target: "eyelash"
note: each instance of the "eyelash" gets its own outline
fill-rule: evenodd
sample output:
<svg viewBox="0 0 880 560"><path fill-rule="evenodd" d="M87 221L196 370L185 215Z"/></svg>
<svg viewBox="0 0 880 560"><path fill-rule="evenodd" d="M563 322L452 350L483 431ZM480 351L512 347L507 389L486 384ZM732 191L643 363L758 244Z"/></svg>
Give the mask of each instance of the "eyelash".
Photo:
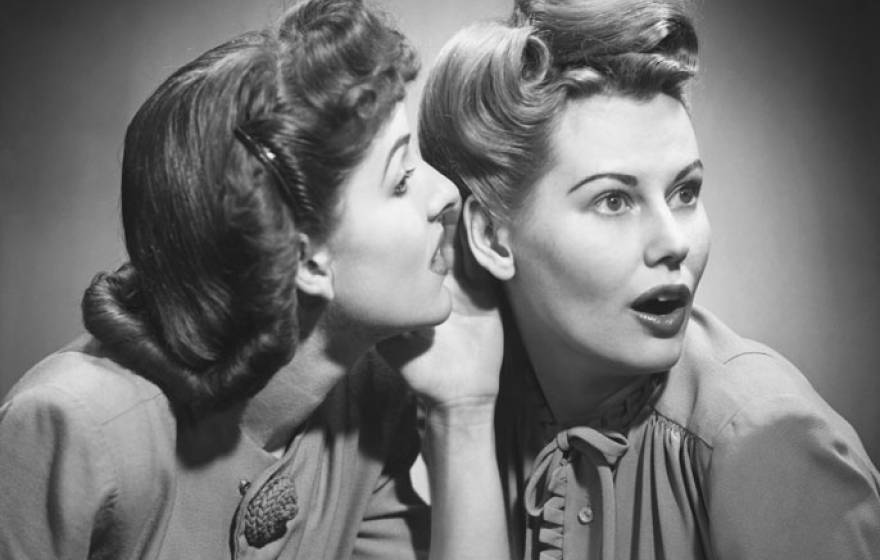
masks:
<svg viewBox="0 0 880 560"><path fill-rule="evenodd" d="M615 210L605 211L601 208L604 203L606 206L610 199L620 199L623 204L627 207L632 207L632 202L628 194L622 191L610 191L602 195L594 201L593 205L599 209L600 213L614 215L620 213L621 209Z"/></svg>
<svg viewBox="0 0 880 560"><path fill-rule="evenodd" d="M699 198L702 186L701 182L697 180L691 180L680 185L671 193L669 198L670 202L676 197L680 197L681 194L687 192L692 195L692 199L689 201L681 201L682 205L686 207L694 205Z"/></svg>
<svg viewBox="0 0 880 560"><path fill-rule="evenodd" d="M593 205L599 209L600 213L608 215L616 215L621 213L626 208L630 208L633 206L631 198L629 194L623 191L611 191L603 194L594 201ZM684 201L679 199L680 203L679 207L689 207L694 205L699 198L702 186L701 182L697 180L692 180L681 184L672 191L667 199L671 205L675 204L675 198L680 196L684 193L688 193L693 197L688 201ZM607 209L608 200L616 199L620 200L624 207L616 209Z"/></svg>
<svg viewBox="0 0 880 560"><path fill-rule="evenodd" d="M414 173L415 168L410 168L405 170L402 178L395 186L393 190L394 196L403 196L407 192L408 188L408 182Z"/></svg>

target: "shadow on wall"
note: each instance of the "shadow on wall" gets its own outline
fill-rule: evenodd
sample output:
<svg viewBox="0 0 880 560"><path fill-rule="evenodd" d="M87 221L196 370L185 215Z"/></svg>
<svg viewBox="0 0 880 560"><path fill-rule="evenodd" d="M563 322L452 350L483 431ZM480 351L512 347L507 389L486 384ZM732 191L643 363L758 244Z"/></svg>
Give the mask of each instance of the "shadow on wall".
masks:
<svg viewBox="0 0 880 560"><path fill-rule="evenodd" d="M875 462L880 462L880 376L875 375L873 350L880 327L880 242L880 222L873 215L880 202L880 176L871 161L880 152L878 102L872 92L880 64L871 36L870 0L847 0L837 3L746 0L711 1L698 5L698 24L702 42L702 72L694 97L694 116L707 171L706 202L713 224L714 252L698 299L741 333L770 344L800 366L824 396L858 429ZM196 0L125 3L97 0L66 4L7 0L0 26L0 51L5 75L0 84L0 189L0 356L0 393L4 393L30 365L81 332L78 307L82 291L96 271L117 267L124 259L118 215L118 187L122 140L127 122L147 95L172 69L230 35L270 22L283 6L273 1ZM507 13L512 2L502 0L430 2L384 1L429 64L446 38L457 28L473 20Z"/></svg>

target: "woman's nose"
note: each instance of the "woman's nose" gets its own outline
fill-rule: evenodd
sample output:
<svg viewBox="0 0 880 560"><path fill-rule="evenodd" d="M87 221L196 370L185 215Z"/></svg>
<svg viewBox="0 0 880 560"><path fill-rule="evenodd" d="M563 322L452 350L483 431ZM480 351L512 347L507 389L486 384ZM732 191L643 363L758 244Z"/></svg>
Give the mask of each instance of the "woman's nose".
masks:
<svg viewBox="0 0 880 560"><path fill-rule="evenodd" d="M677 269L687 256L690 249L690 243L684 226L672 210L666 207L654 214L651 219L645 251L645 261L648 266L666 265L671 269Z"/></svg>
<svg viewBox="0 0 880 560"><path fill-rule="evenodd" d="M439 220L446 222L457 221L461 208L461 199L457 189L452 182L429 165L422 162L424 176L428 187L428 217L430 221Z"/></svg>

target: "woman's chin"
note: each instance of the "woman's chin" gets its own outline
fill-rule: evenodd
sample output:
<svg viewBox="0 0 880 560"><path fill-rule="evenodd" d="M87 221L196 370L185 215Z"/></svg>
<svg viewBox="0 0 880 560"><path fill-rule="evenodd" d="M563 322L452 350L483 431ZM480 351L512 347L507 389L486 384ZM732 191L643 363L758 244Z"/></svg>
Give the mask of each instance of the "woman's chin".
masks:
<svg viewBox="0 0 880 560"><path fill-rule="evenodd" d="M381 338L385 339L414 331L429 329L445 322L450 316L452 312L452 302L451 297L444 289L444 296L429 306L424 305L412 310L416 313L400 318L396 321L389 321L385 324L376 326L377 331L381 332Z"/></svg>
<svg viewBox="0 0 880 560"><path fill-rule="evenodd" d="M635 369L642 373L648 374L661 372L670 370L679 360L681 356L683 347L680 341L672 340L665 340L660 344L653 345L651 344L646 345L642 354L636 362L631 364Z"/></svg>
<svg viewBox="0 0 880 560"><path fill-rule="evenodd" d="M443 323L451 316L453 307L451 293L444 287L441 295L436 302L432 305L423 309L424 313L420 319L420 323L407 330L416 330L422 328L434 327Z"/></svg>

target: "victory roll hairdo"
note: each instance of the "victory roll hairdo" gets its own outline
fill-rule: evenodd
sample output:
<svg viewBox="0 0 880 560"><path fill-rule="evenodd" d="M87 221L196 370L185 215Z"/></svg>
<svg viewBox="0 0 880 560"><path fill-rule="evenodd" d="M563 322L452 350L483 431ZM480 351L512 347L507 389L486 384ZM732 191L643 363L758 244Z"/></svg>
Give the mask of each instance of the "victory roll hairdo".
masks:
<svg viewBox="0 0 880 560"><path fill-rule="evenodd" d="M471 193L494 220L507 220L517 210L532 184L552 161L550 135L566 103L571 99L600 94L623 95L644 99L660 94L670 95L685 104L685 86L696 72L698 44L696 34L683 2L676 0L519 0L508 23L482 22L461 30L445 45L427 81L420 111L420 147L424 159L456 184L464 197Z"/></svg>
<svg viewBox="0 0 880 560"><path fill-rule="evenodd" d="M83 323L114 359L162 387L179 416L194 417L243 400L256 393L278 369L292 358L299 336L299 301L295 284L300 234L322 239L334 228L340 186L363 158L371 142L419 69L415 53L398 31L358 0L305 0L288 11L274 29L242 35L207 52L174 73L147 100L130 123L126 134L122 178L122 218L130 261L115 272L98 274L82 297Z"/></svg>

